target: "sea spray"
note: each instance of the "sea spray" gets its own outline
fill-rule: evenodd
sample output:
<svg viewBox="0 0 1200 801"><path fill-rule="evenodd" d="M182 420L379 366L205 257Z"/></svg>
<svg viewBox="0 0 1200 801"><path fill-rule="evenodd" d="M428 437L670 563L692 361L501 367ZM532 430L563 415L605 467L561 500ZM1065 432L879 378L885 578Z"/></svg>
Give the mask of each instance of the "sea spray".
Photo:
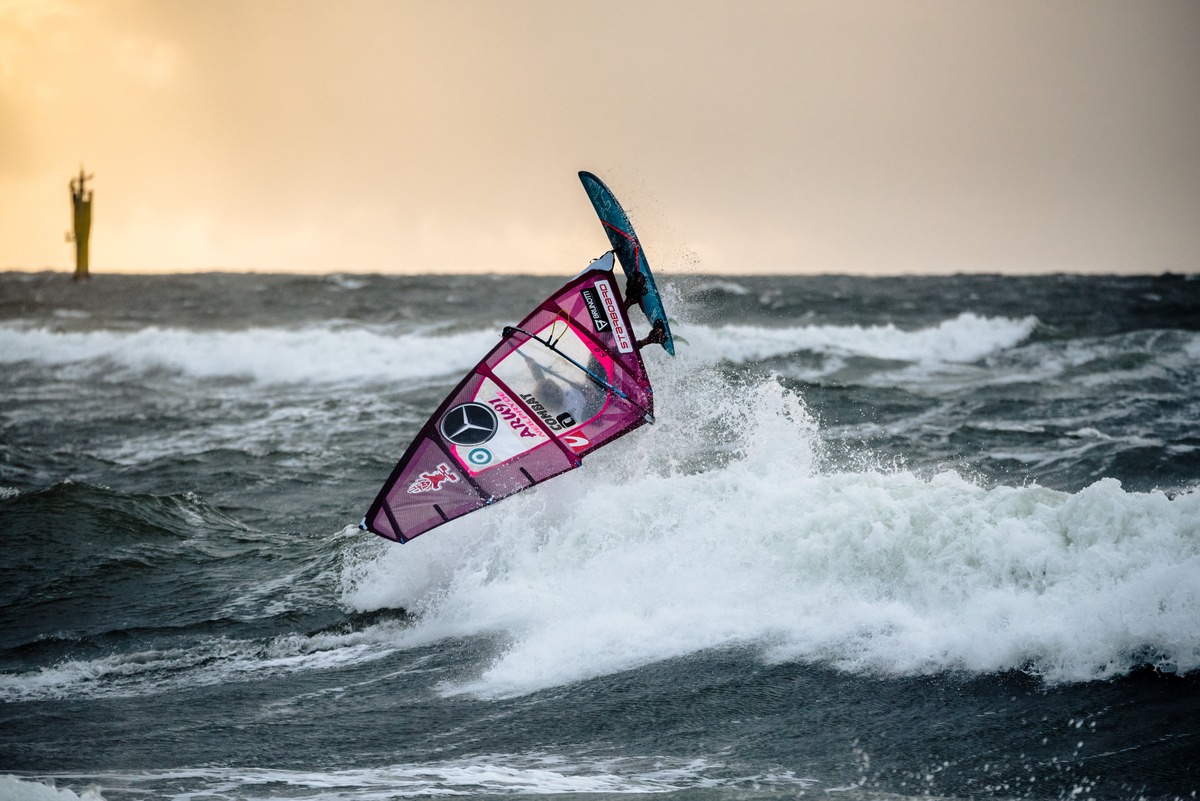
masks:
<svg viewBox="0 0 1200 801"><path fill-rule="evenodd" d="M800 399L771 380L735 388L700 370L667 375L664 405L663 421L629 448L608 448L577 473L401 549L380 549L345 588L344 602L357 609L396 605L418 612L415 629L429 635L500 634L509 643L483 675L447 690L496 695L525 693L713 648L753 646L768 660L814 661L847 670L899 675L960 670L979 673L1025 669L1051 682L1082 681L1122 674L1148 659L1164 669L1185 672L1200 666L1200 637L1192 623L1200 610L1200 494L1129 493L1108 479L1073 495L1035 486L984 488L948 471L924 477L906 471L822 472L819 436ZM733 457L722 463L684 469L668 455L685 447L694 430L720 430Z"/></svg>

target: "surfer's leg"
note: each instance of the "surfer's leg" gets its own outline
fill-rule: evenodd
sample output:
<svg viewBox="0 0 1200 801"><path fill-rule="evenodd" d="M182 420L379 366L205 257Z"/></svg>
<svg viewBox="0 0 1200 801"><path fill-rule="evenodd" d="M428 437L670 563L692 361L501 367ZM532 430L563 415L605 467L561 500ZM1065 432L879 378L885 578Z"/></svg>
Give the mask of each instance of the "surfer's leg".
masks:
<svg viewBox="0 0 1200 801"><path fill-rule="evenodd" d="M647 344L662 344L666 342L666 333L665 326L662 320L657 320L654 325L646 337L636 343L639 350Z"/></svg>

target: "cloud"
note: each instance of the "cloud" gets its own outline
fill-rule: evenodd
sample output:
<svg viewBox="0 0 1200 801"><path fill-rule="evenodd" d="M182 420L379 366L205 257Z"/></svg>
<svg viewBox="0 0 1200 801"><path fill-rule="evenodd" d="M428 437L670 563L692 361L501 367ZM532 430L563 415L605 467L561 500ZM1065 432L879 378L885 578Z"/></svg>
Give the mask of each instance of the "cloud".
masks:
<svg viewBox="0 0 1200 801"><path fill-rule="evenodd" d="M180 72L182 59L179 47L173 43L164 41L150 41L136 37L129 36L122 39L118 46L120 66L137 81L153 87L170 87Z"/></svg>

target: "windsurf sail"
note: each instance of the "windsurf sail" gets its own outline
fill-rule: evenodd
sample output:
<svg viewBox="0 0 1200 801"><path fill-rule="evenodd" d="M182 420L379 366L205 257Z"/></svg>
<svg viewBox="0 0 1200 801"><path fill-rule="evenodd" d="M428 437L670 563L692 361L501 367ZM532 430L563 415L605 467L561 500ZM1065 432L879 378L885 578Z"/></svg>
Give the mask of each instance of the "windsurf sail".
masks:
<svg viewBox="0 0 1200 801"><path fill-rule="evenodd" d="M504 328L500 341L457 386L422 427L367 512L361 527L400 543L579 466L587 454L653 420L653 392L613 271L613 255L610 251L557 291L515 326Z"/></svg>

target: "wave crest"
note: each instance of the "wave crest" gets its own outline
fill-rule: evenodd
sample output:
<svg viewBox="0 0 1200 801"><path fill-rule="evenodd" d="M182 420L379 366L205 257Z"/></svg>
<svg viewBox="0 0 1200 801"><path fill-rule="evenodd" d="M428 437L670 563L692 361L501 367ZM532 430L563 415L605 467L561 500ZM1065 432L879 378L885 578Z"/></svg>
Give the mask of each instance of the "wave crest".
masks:
<svg viewBox="0 0 1200 801"><path fill-rule="evenodd" d="M52 367L85 365L106 373L114 367L139 373L167 371L198 379L221 377L244 378L266 383L403 381L457 374L469 370L498 339L499 329L476 329L450 333L440 330L398 332L327 324L295 328L253 328L239 331L152 327L131 331L113 330L69 331L9 324L0 326L0 364L31 363ZM910 332L888 326L806 326L778 328L734 325L716 326L691 325L681 328L698 360L746 362L803 351L901 361L969 363L1026 341L1037 325L1036 318L991 318L965 313L933 326Z"/></svg>
<svg viewBox="0 0 1200 801"><path fill-rule="evenodd" d="M1036 486L984 488L948 471L925 477L901 470L822 471L818 433L799 399L769 381L749 392L705 394L710 407L726 396L726 407L708 420L675 408L660 419L706 424L723 415L729 460L701 465L662 461L690 434L686 423L654 429L632 450L611 449L593 456L586 468L403 547L367 547L345 579L344 602L357 610L401 605L417 614L414 639L500 633L512 643L481 676L445 690L493 696L521 694L713 648L752 646L768 659L823 662L847 671L907 675L959 670L980 673L1023 669L1056 683L1117 676L1147 663L1182 674L1200 667L1200 494L1129 493L1110 478L1072 494ZM658 458L650 467L636 465L650 453ZM671 391L668 404L688 395Z"/></svg>

